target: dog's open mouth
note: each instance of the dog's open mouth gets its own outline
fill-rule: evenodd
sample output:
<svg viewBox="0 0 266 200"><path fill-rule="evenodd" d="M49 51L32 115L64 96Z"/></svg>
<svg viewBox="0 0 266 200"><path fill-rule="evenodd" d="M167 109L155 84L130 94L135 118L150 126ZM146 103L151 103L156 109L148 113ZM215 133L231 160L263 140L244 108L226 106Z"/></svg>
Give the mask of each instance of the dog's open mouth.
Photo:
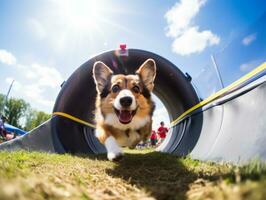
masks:
<svg viewBox="0 0 266 200"><path fill-rule="evenodd" d="M120 122L124 124L127 124L131 122L133 118L136 113L137 109L132 111L128 110L119 110L115 108L114 109L116 114Z"/></svg>

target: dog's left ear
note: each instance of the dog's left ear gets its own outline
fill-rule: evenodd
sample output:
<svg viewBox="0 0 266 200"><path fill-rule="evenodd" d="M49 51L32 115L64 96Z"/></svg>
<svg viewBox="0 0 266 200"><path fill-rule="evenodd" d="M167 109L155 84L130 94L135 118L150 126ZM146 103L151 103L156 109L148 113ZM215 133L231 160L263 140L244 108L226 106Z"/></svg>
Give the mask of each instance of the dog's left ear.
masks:
<svg viewBox="0 0 266 200"><path fill-rule="evenodd" d="M146 87L150 92L153 90L154 85L154 81L156 74L156 64L154 60L152 59L147 59L139 68L136 72L136 74L138 74L142 80Z"/></svg>
<svg viewBox="0 0 266 200"><path fill-rule="evenodd" d="M93 70L93 76L96 86L98 92L101 93L105 87L110 77L113 73L113 71L106 65L102 62L100 61L98 61L94 63Z"/></svg>

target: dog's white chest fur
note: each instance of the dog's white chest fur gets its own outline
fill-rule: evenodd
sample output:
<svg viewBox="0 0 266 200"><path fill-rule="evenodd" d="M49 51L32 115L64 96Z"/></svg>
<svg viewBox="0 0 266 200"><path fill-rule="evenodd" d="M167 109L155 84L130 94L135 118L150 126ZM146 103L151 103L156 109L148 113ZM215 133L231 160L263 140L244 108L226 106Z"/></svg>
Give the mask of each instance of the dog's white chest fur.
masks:
<svg viewBox="0 0 266 200"><path fill-rule="evenodd" d="M136 143L138 143L140 139L140 135L139 134L136 130L140 129L148 123L150 123L150 119L151 120L149 116L143 117L145 118L140 118L136 116L135 116L129 124L124 124L120 123L116 115L114 114L108 114L105 119L105 123L116 128L121 130L125 133L119 136L121 137L117 138L117 143L121 146L126 146L130 147L136 145Z"/></svg>

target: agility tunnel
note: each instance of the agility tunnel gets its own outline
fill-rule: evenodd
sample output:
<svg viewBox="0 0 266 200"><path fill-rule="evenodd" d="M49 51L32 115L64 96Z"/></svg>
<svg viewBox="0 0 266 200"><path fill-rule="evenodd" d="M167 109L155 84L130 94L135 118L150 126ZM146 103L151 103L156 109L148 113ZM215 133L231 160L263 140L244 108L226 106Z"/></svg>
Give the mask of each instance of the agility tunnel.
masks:
<svg viewBox="0 0 266 200"><path fill-rule="evenodd" d="M192 158L203 160L232 162L237 163L245 162L255 158L266 161L266 78L265 74L266 62L240 79L202 101L201 102L191 82L191 77L187 76L172 63L159 55L144 50L130 49L125 54L121 54L120 50L109 51L91 58L74 72L62 86L54 106L52 118L43 124L21 137L0 145L0 150L16 150L23 149L31 151L43 151L55 153L83 153L87 154L104 153L106 148L98 142L94 135L94 115L96 91L92 75L92 68L95 61L103 61L116 73L132 74L148 58L154 59L157 66L157 75L155 81L154 93L162 102L165 106L172 122L170 131L165 141L157 150L182 156L190 154Z"/></svg>

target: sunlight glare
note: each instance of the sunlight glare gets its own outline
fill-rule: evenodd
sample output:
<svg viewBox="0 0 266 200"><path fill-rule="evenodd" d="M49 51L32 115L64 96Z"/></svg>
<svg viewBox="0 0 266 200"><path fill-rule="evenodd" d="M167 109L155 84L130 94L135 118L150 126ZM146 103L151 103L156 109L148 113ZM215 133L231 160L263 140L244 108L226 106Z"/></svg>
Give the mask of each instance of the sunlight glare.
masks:
<svg viewBox="0 0 266 200"><path fill-rule="evenodd" d="M103 15L104 17L104 10L100 3L102 1L90 0L83 0L75 1L69 0L67 1L63 1L60 3L61 15L64 19L65 23L72 28L74 28L78 30L82 30L86 29L90 30L98 28L100 24L100 20Z"/></svg>

